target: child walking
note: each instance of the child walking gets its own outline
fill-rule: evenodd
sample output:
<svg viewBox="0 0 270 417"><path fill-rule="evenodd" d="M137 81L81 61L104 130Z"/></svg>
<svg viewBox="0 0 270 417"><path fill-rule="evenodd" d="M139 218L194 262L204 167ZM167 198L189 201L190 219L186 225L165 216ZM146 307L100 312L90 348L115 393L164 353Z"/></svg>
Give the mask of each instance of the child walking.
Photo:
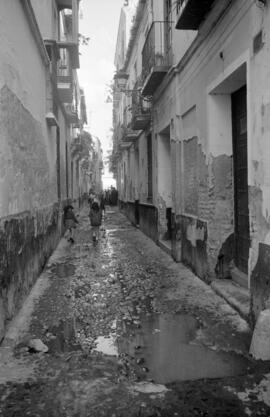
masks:
<svg viewBox="0 0 270 417"><path fill-rule="evenodd" d="M102 219L102 211L98 202L96 201L95 200L92 204L89 215L91 227L92 227L92 236L93 242L97 242L99 238L99 230L101 225Z"/></svg>
<svg viewBox="0 0 270 417"><path fill-rule="evenodd" d="M67 240L71 242L72 243L74 243L73 233L73 229L76 227L76 223L78 223L78 221L75 215L73 209L75 208L70 204L68 204L64 209L64 223L66 231L68 231L66 235Z"/></svg>

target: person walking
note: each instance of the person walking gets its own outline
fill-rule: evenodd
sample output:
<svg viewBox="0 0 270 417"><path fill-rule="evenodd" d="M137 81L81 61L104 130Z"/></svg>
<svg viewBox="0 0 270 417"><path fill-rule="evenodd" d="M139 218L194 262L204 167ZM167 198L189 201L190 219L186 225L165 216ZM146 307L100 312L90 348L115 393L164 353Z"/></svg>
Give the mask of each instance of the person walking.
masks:
<svg viewBox="0 0 270 417"><path fill-rule="evenodd" d="M88 203L90 207L91 208L93 201L94 203L95 194L93 190L91 188L89 191L88 199Z"/></svg>
<svg viewBox="0 0 270 417"><path fill-rule="evenodd" d="M69 242L74 243L73 232L76 226L77 223L78 225L78 221L74 213L74 208L69 202L66 207L65 205L64 212L64 224L66 231L66 237Z"/></svg>
<svg viewBox="0 0 270 417"><path fill-rule="evenodd" d="M99 204L96 198L92 204L89 214L90 221L92 233L92 236L93 242L98 242L99 238L99 231L102 221L102 211Z"/></svg>

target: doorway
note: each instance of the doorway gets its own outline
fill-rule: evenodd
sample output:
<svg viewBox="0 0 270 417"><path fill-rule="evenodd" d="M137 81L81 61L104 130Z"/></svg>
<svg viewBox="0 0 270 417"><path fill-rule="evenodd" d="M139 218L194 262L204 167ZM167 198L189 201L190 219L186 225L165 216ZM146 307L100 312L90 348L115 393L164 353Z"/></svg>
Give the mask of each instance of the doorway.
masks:
<svg viewBox="0 0 270 417"><path fill-rule="evenodd" d="M172 233L171 211L172 207L172 190L171 153L170 130L170 125L159 134L158 149L158 190L160 201L160 205L164 207L160 211L159 217L160 219L160 237L162 241L166 241L170 242Z"/></svg>
<svg viewBox="0 0 270 417"><path fill-rule="evenodd" d="M249 225L248 191L248 169L247 146L247 90L245 86L231 94L232 114L232 128L233 150L234 189L234 219L235 228L234 232L235 240L235 254L234 259L236 267L242 272L246 274L248 273L248 265L250 238Z"/></svg>
<svg viewBox="0 0 270 417"><path fill-rule="evenodd" d="M59 201L61 201L61 175L60 156L60 131L59 127L57 127L56 134L56 164L57 182L57 196Z"/></svg>

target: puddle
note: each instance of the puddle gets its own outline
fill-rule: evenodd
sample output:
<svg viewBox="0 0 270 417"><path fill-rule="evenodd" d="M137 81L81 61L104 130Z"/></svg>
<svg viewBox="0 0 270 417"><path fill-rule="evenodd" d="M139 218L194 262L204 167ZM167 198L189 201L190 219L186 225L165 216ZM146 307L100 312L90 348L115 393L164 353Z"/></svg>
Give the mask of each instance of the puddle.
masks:
<svg viewBox="0 0 270 417"><path fill-rule="evenodd" d="M64 264L59 264L55 265L50 269L51 273L56 274L58 277L63 278L68 277L73 275L75 271L75 266L72 264L66 263L62 263Z"/></svg>
<svg viewBox="0 0 270 417"><path fill-rule="evenodd" d="M229 376L233 376L245 373L249 363L247 360L235 354L213 351L196 343L196 334L200 326L196 319L187 315L152 315L144 318L140 322L140 326L125 325L125 335L120 337L117 342L119 353L123 353L136 358L136 362L146 373L147 379L153 379L154 383L164 384L175 381L194 380L204 378L219 378Z"/></svg>
<svg viewBox="0 0 270 417"><path fill-rule="evenodd" d="M164 385L156 384L149 382L142 381L133 385L132 388L135 392L138 392L146 394L163 394L169 391Z"/></svg>
<svg viewBox="0 0 270 417"><path fill-rule="evenodd" d="M118 355L118 349L115 343L115 338L111 337L113 336L107 337L101 336L97 338L95 342L96 343L96 347L94 349L95 351L100 352L107 355L116 356Z"/></svg>
<svg viewBox="0 0 270 417"><path fill-rule="evenodd" d="M121 232L131 231L134 229L131 227L121 227L117 228L107 228L107 230L106 230L108 234L112 233Z"/></svg>

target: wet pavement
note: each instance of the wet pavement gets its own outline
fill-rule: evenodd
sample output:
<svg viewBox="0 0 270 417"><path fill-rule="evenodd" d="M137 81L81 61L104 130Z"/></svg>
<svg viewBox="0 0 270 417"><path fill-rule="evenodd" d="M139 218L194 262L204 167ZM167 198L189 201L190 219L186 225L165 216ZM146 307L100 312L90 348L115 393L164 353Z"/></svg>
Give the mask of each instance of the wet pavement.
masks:
<svg viewBox="0 0 270 417"><path fill-rule="evenodd" d="M245 321L205 284L183 265L174 263L172 259L136 228L115 208L108 208L100 240L97 244L92 242L86 208L81 211L74 245L63 238L38 281L31 302L26 302L23 310L11 326L6 339L0 348L0 416L115 417L216 416L270 416L270 364L252 360L248 353L251 337L251 332ZM39 339L49 348L46 354L29 348L29 340Z"/></svg>

